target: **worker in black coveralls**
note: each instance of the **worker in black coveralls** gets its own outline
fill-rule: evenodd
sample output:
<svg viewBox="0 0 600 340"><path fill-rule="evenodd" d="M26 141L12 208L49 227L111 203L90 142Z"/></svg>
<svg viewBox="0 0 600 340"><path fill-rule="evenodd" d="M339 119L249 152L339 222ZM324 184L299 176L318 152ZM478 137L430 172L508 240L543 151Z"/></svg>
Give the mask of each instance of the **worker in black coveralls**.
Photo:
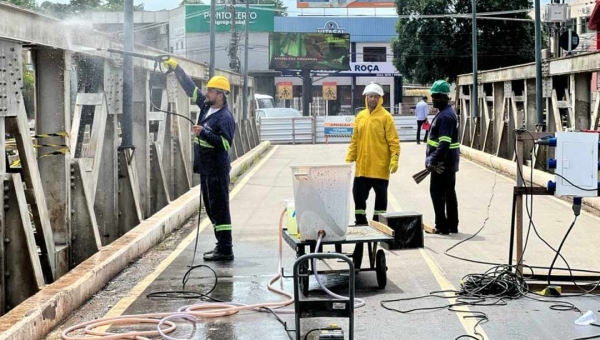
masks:
<svg viewBox="0 0 600 340"><path fill-rule="evenodd" d="M194 144L194 172L200 174L202 195L206 211L212 223L217 241L216 247L211 251L204 253L204 261L232 261L234 257L232 246L232 229L229 205L229 191L231 162L228 152L232 145L236 126L233 116L227 105L227 96L230 91L230 83L224 76L215 76L208 81L206 94L200 90L174 59L171 58L164 62L164 66L174 72L180 84L187 94L200 107L200 113L197 124L192 127L195 135Z"/></svg>

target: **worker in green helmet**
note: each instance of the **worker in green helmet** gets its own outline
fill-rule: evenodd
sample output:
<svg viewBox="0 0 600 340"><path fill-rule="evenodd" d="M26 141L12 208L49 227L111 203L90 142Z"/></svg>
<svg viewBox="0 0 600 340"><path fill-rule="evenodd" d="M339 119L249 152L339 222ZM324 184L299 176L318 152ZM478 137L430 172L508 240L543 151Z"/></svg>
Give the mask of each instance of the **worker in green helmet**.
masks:
<svg viewBox="0 0 600 340"><path fill-rule="evenodd" d="M459 222L457 197L455 189L456 173L459 169L460 145L458 141L459 133L457 116L453 108L449 103L450 83L439 79L431 87L431 94L433 102L433 107L439 110L431 124L426 154L426 166L431 172L430 193L435 213L436 234L447 235L451 233L458 233L458 226Z"/></svg>

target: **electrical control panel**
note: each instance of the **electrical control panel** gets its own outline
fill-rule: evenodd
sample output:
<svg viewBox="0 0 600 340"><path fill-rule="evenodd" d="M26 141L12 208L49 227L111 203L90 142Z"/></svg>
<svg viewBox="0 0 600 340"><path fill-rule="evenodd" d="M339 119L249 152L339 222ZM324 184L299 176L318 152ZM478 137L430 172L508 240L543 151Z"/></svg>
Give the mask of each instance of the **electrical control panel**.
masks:
<svg viewBox="0 0 600 340"><path fill-rule="evenodd" d="M598 164L599 133L571 132L557 132L555 136L556 138L555 180L556 186L555 195L562 196L595 197L598 196Z"/></svg>

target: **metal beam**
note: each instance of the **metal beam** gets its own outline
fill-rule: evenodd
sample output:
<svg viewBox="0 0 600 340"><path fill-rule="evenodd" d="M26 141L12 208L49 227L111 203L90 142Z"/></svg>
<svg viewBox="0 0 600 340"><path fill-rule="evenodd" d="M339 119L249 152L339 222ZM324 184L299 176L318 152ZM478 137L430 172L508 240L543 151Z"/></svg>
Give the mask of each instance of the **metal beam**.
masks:
<svg viewBox="0 0 600 340"><path fill-rule="evenodd" d="M574 84L573 89L574 89L572 97L572 115L574 115L575 127L577 130L588 129L591 127L591 87L592 73L580 73L573 75Z"/></svg>
<svg viewBox="0 0 600 340"><path fill-rule="evenodd" d="M5 222L7 227L3 241L5 245L6 264L5 271L1 275L5 277L6 287L6 312L13 308L43 287L44 283L44 276L37 252L36 243L24 191L23 183L19 174L8 174L3 176L5 190L4 194L8 198L4 203Z"/></svg>
<svg viewBox="0 0 600 340"><path fill-rule="evenodd" d="M92 199L92 194L89 183L91 178L84 167L82 159L75 159L72 163L72 191L71 189L73 216L73 226L71 244L71 261L72 267L74 267L96 253L102 247L102 242Z"/></svg>
<svg viewBox="0 0 600 340"><path fill-rule="evenodd" d="M34 150L30 134L24 103L21 101L17 116L8 118L6 122L7 132L13 134L17 142L18 149L21 162L23 179L27 186L28 190L27 200L30 205L36 227L36 241L41 250L42 254L41 261L45 278L48 283L55 281L55 246L52 229L48 214L47 206L37 160Z"/></svg>
<svg viewBox="0 0 600 340"><path fill-rule="evenodd" d="M120 94L122 90L122 70L113 66L111 62L107 61L104 64L104 72L103 87L108 103L108 113L102 150L102 160L98 182L103 184L97 187L94 208L97 222L103 245L106 245L117 239L119 235L118 228L118 217L117 154L118 141L117 132L117 119L118 115L121 111L120 100Z"/></svg>
<svg viewBox="0 0 600 340"><path fill-rule="evenodd" d="M35 51L37 92L36 119L36 129L38 134L45 134L69 131L71 124L70 102L69 98L70 90L70 53L59 50L42 48ZM40 158L38 162L42 184L44 188L50 221L57 247L66 251L66 247L70 242L71 237L70 172L70 155L58 155L51 157ZM65 144L69 139L62 137L50 137L39 141L39 143L60 145ZM66 262L57 261L56 270L57 277L64 275L69 269L68 255L64 255L68 258ZM56 148L40 148L40 154L46 154L56 150Z"/></svg>
<svg viewBox="0 0 600 340"><path fill-rule="evenodd" d="M96 50L100 49L112 48L123 49L123 42L112 35L100 32L84 26L76 25L68 25L59 20L48 17L41 14L10 5L4 2L0 2L0 17L5 19L0 27L0 39L4 39L23 42L28 44L44 46L61 49L82 54L100 56L109 60L117 57L113 54ZM178 62L192 78L207 79L209 72L209 66L205 63L201 63L179 57ZM239 86L243 84L241 74L221 69L215 69L215 75L222 75L228 78L231 84ZM155 55L165 54L167 52L141 45L134 45L136 52L144 54ZM148 70L154 70L154 62L149 60L142 60L136 57L133 62L134 66L144 68ZM248 85L253 86L255 82L250 77Z"/></svg>
<svg viewBox="0 0 600 340"><path fill-rule="evenodd" d="M593 72L600 71L600 51L595 52L585 53L542 62L542 76L545 77L578 73ZM506 68L485 71L481 71L478 78L481 83L491 83L496 82L536 78L536 68L535 63L529 63ZM466 74L457 76L457 85L471 85L473 80L472 74Z"/></svg>
<svg viewBox="0 0 600 340"><path fill-rule="evenodd" d="M132 154L132 150L124 150L118 153L119 161L119 176L118 180L119 192L119 236L121 236L132 229L140 223L140 218L141 210L138 203L139 192L137 184L137 180L132 170L135 168L135 159Z"/></svg>
<svg viewBox="0 0 600 340"><path fill-rule="evenodd" d="M133 93L133 128L135 132L133 136L133 141L136 148L135 152L137 171L139 183L139 196L143 218L150 216L150 181L149 177L150 167L150 148L149 119L148 112L150 107L149 102L149 72L137 68L134 77L136 86Z"/></svg>

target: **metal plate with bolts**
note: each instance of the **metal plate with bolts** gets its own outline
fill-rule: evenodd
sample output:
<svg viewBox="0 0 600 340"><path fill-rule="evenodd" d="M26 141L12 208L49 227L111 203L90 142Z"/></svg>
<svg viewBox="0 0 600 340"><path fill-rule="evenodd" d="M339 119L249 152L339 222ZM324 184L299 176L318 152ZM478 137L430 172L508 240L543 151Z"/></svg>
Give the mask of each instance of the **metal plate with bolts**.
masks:
<svg viewBox="0 0 600 340"><path fill-rule="evenodd" d="M550 75L550 66L548 61L546 60L544 61L542 61L542 76L545 77L549 77Z"/></svg>
<svg viewBox="0 0 600 340"><path fill-rule="evenodd" d="M169 74L167 77L167 88L168 102L176 102L177 98L178 88L179 85L176 78L174 74Z"/></svg>
<svg viewBox="0 0 600 340"><path fill-rule="evenodd" d="M20 103L23 99L22 94L23 83L22 56L22 49L21 45L15 43L0 41L0 117L16 116L18 112Z"/></svg>
<svg viewBox="0 0 600 340"><path fill-rule="evenodd" d="M109 115L118 114L122 114L122 95L123 81L121 72L114 70L106 77L105 86L105 91L107 99L108 107L108 111Z"/></svg>
<svg viewBox="0 0 600 340"><path fill-rule="evenodd" d="M552 77L544 77L542 83L542 88L543 98L551 98L552 94Z"/></svg>
<svg viewBox="0 0 600 340"><path fill-rule="evenodd" d="M510 97L512 93L512 82L510 81L505 81L504 84L504 93L505 97Z"/></svg>

